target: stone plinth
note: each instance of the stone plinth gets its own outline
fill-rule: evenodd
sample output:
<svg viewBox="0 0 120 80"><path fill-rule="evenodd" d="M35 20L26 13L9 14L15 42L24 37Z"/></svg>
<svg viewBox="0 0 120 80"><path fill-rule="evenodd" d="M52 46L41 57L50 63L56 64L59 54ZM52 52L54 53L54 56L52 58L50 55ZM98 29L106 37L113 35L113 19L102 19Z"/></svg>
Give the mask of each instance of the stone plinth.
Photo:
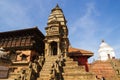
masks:
<svg viewBox="0 0 120 80"><path fill-rule="evenodd" d="M96 80L95 75L89 72L87 72L85 71L85 67L83 66L78 66L77 62L76 62L69 58L66 58L65 61L65 66L63 68L64 73L62 73L63 77L64 80Z"/></svg>

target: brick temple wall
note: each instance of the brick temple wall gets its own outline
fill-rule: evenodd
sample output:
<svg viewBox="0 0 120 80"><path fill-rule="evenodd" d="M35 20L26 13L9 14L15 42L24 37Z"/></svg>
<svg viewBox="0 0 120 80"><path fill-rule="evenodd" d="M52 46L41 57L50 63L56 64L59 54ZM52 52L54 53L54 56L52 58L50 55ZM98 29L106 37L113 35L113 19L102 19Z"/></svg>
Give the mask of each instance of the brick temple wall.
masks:
<svg viewBox="0 0 120 80"><path fill-rule="evenodd" d="M97 78L101 78L104 77L109 80L116 76L116 74L112 66L110 61L103 61L105 62L101 61L97 61L93 62L93 63L89 65L90 71L94 72L95 73Z"/></svg>

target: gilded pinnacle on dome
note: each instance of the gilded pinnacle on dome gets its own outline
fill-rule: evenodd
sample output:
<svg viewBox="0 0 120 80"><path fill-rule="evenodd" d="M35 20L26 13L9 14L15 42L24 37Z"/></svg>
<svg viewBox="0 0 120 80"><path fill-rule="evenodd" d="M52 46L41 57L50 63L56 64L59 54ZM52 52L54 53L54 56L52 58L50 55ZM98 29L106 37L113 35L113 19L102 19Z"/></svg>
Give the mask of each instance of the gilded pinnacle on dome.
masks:
<svg viewBox="0 0 120 80"><path fill-rule="evenodd" d="M105 42L103 39L102 42Z"/></svg>

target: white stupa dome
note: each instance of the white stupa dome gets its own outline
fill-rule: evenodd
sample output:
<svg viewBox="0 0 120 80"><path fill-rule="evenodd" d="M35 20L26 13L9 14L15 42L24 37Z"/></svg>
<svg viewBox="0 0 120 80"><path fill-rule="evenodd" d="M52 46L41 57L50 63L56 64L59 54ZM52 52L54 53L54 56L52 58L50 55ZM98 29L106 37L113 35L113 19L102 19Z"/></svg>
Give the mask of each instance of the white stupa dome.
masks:
<svg viewBox="0 0 120 80"><path fill-rule="evenodd" d="M104 60L102 61L110 59L115 58L115 54L114 49L110 46L103 40L102 39L102 43L100 45L99 50L98 48L99 58L98 56L99 60Z"/></svg>

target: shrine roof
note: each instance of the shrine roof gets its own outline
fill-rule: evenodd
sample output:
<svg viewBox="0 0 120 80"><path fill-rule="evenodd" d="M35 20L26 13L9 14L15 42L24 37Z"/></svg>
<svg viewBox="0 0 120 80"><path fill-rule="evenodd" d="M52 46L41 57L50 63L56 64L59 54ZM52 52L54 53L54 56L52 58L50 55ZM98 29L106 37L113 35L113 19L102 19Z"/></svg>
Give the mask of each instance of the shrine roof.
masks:
<svg viewBox="0 0 120 80"><path fill-rule="evenodd" d="M10 31L0 32L0 37L4 37L15 36L22 36L25 35L23 36L28 35L34 35L36 32L36 34L42 36L40 37L44 37L43 33L36 27L33 27L31 28L22 29L18 30L14 30Z"/></svg>
<svg viewBox="0 0 120 80"><path fill-rule="evenodd" d="M68 53L69 51L68 55L71 56L89 56L87 57L93 56L93 52L81 49L70 47L69 46Z"/></svg>

